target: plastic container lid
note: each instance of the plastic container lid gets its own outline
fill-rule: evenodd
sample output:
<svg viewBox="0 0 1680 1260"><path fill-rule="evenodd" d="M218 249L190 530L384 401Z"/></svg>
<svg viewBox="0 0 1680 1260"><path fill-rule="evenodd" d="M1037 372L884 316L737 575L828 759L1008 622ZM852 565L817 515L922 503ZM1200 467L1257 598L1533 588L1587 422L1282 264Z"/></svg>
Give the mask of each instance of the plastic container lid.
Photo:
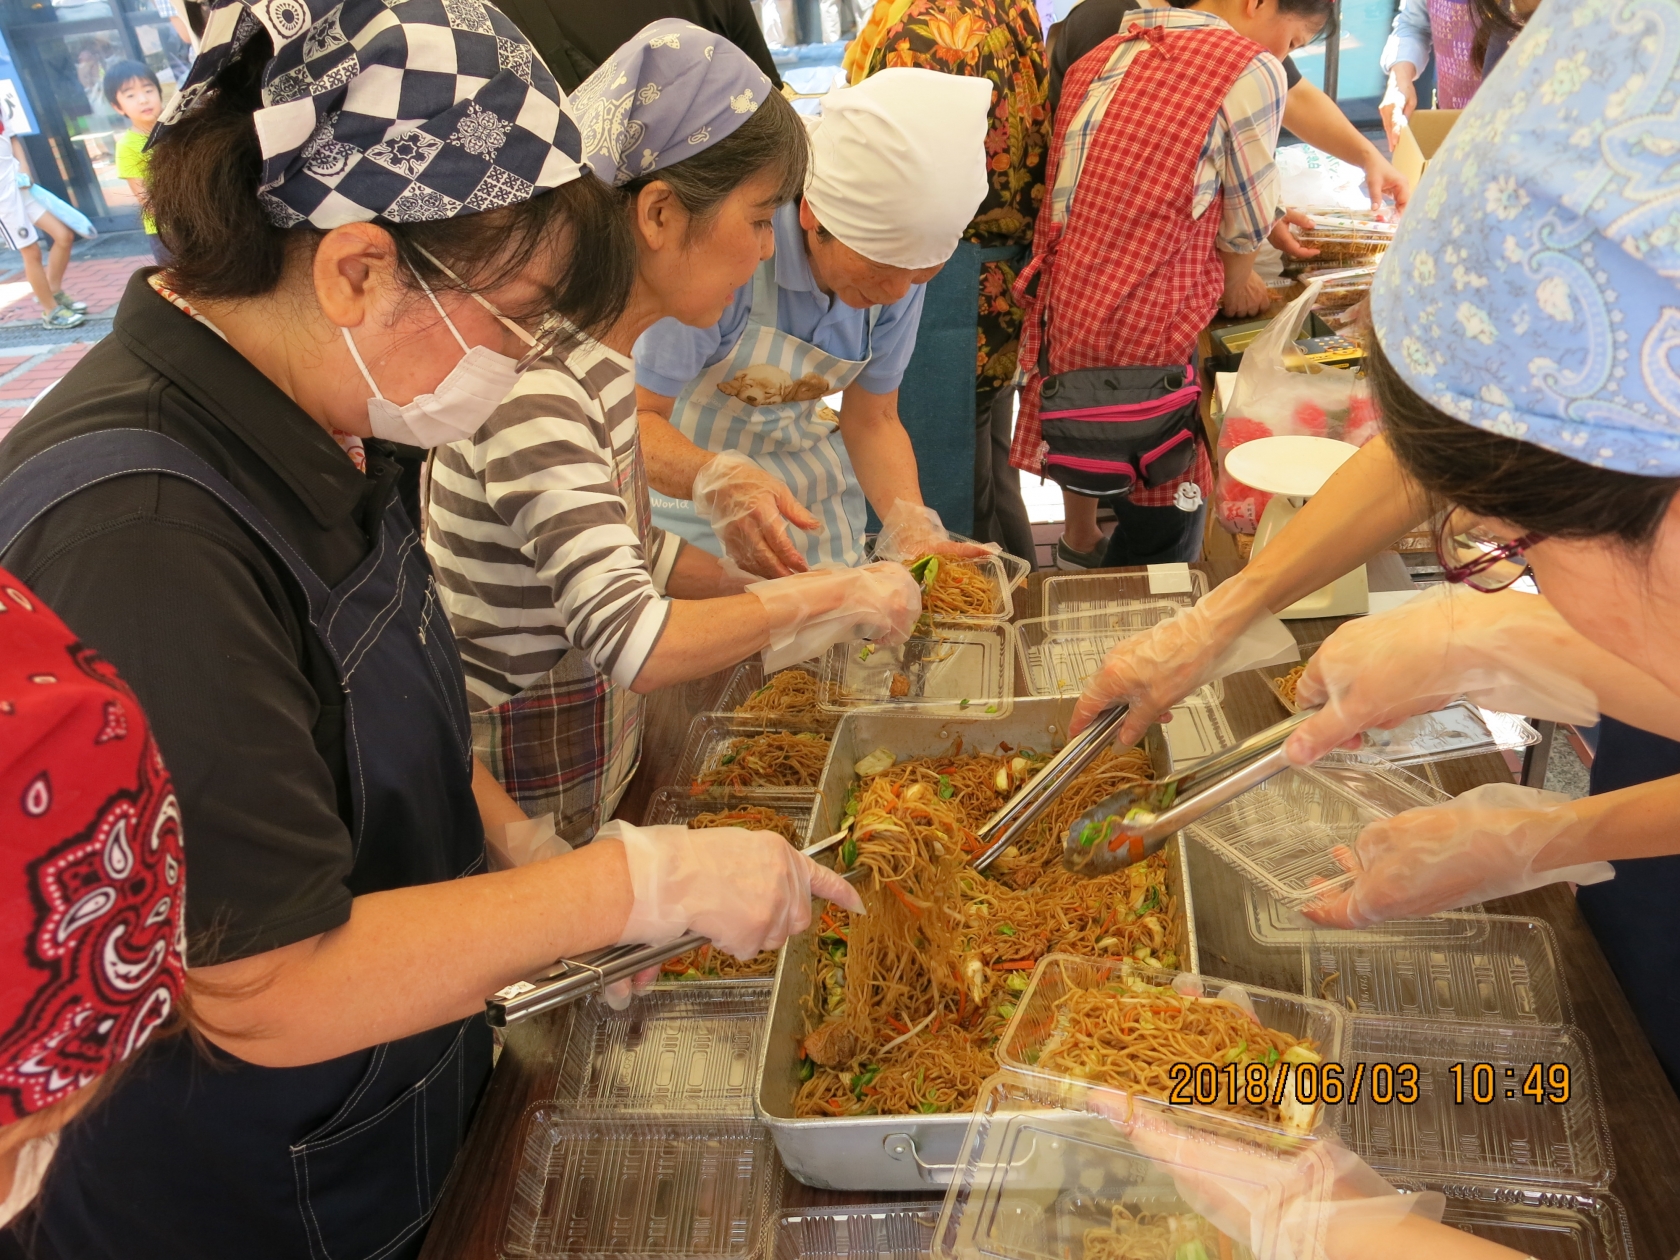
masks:
<svg viewBox="0 0 1680 1260"><path fill-rule="evenodd" d="M1327 929L1282 903L1263 889L1241 880L1245 917L1251 939L1265 946L1308 945L1327 933ZM1397 942L1418 940L1467 941L1476 939L1481 930L1475 921L1485 917L1480 904L1425 918L1391 920L1361 931L1362 937L1375 942Z"/></svg>
<svg viewBox="0 0 1680 1260"><path fill-rule="evenodd" d="M754 1260L763 1250L779 1189L780 1168L767 1130L755 1123L719 1117L690 1121L576 1115L563 1104L543 1103L527 1110L519 1148L520 1162L502 1242L502 1255L521 1258L566 1257L578 1260L613 1257L717 1257L723 1260Z"/></svg>
<svg viewBox="0 0 1680 1260"><path fill-rule="evenodd" d="M1172 709L1173 720L1163 726L1175 769L1181 771L1212 754L1224 750L1236 742L1222 708L1221 696L1215 684L1200 689Z"/></svg>
<svg viewBox="0 0 1680 1260"><path fill-rule="evenodd" d="M1332 1109L1331 1124L1343 1142L1379 1171L1448 1182L1467 1181L1528 1189L1603 1190L1614 1176L1614 1163L1591 1048L1579 1031L1570 1027L1513 1027L1428 1020L1359 1017L1350 1020L1350 1048L1344 1059L1344 1083L1350 1090L1356 1074L1361 1076L1361 1094ZM1375 1102L1370 1088L1383 1082L1371 1071L1377 1064L1394 1065L1397 1091L1406 1083L1399 1065L1416 1065L1417 1102ZM1542 1103L1523 1093L1525 1086L1541 1088ZM1568 1070L1552 1079L1558 1064Z"/></svg>
<svg viewBox="0 0 1680 1260"><path fill-rule="evenodd" d="M1106 653L1118 642L1145 631L1176 613L1178 606L1160 600L1119 604L1102 613L1067 614L1022 620L1014 624L1018 656L1029 694L1048 697L1078 695L1089 678L1097 672ZM1223 698L1223 680L1217 680L1206 687L1218 700Z"/></svg>
<svg viewBox="0 0 1680 1260"><path fill-rule="evenodd" d="M814 661L794 665L767 677L760 658L754 657L740 663L732 672L722 692L710 707L716 711L730 714L741 721L762 723L773 719L761 714L740 714L738 709L768 682L769 678L796 671L809 675L814 681L818 679L819 671L818 663ZM820 709L808 718L795 717L784 719L803 726L824 728L832 726L835 720L832 714Z"/></svg>
<svg viewBox="0 0 1680 1260"><path fill-rule="evenodd" d="M982 622L1010 622L1014 614L1013 591L1023 583L1032 570L1031 563L1009 553L1000 553L974 558L964 558L990 575L997 595L997 609L993 614L961 619ZM870 538L865 546L865 562L871 562L882 558L875 552L875 539ZM975 541L958 535L950 536L959 541ZM912 563L914 557L904 563Z"/></svg>
<svg viewBox="0 0 1680 1260"><path fill-rule="evenodd" d="M1014 628L1008 625L966 621L936 621L933 637L916 637L894 648L855 642L834 645L823 657L820 672L824 710L839 714L861 709L918 712L937 716L983 718L1004 716L1012 711L1014 699Z"/></svg>
<svg viewBox="0 0 1680 1260"><path fill-rule="evenodd" d="M783 1213L777 1223L771 1260L920 1260L928 1254L941 1206L939 1200L865 1205L830 1206Z"/></svg>
<svg viewBox="0 0 1680 1260"><path fill-rule="evenodd" d="M1173 988L1187 994L1219 997L1229 985L1243 990L1261 1026L1313 1041L1322 1061L1338 1062L1344 1047L1346 1018L1342 1009L1328 1002L1203 975L1144 967L1129 959L1101 959L1054 953L1041 959L1011 1021L998 1044L997 1056L1000 1067L1079 1083L1077 1079L1042 1067L1039 1059L1058 1032L1057 1003L1072 992L1113 990L1116 1003L1122 999L1126 981L1140 981L1146 985ZM1232 1122L1261 1131L1274 1128L1262 1121L1221 1114ZM1313 1127L1323 1124L1323 1107Z"/></svg>
<svg viewBox="0 0 1680 1260"><path fill-rule="evenodd" d="M1171 573L1115 573L1059 575L1046 578L1041 590L1042 614L1048 617L1103 614L1122 604L1168 604L1176 607L1191 607L1208 593L1207 575L1196 569L1188 569L1189 591L1170 589L1183 584L1174 577L1183 577L1174 566L1160 566Z"/></svg>
<svg viewBox="0 0 1680 1260"><path fill-rule="evenodd" d="M1514 916L1456 916L1410 922L1421 926L1462 927L1468 930L1460 937L1396 939L1394 933L1319 930L1304 947L1305 993L1342 1004L1357 1014L1432 1019L1517 1026L1564 1025L1570 1021L1571 1009L1566 985L1558 969L1556 940L1549 925L1537 919Z"/></svg>
<svg viewBox="0 0 1680 1260"><path fill-rule="evenodd" d="M1188 831L1285 904L1296 909L1351 883L1355 877L1338 859L1335 849L1351 848L1360 831L1370 822L1414 808L1443 803L1452 797L1407 772L1385 764L1321 763L1312 767L1290 767L1187 827Z"/></svg>
<svg viewBox="0 0 1680 1260"><path fill-rule="evenodd" d="M566 1032L554 1098L557 1105L570 1112L671 1114L752 1117L757 1066L768 1021L771 981L762 979L661 986L635 998L628 1010L614 1011L598 1000L579 1004Z"/></svg>

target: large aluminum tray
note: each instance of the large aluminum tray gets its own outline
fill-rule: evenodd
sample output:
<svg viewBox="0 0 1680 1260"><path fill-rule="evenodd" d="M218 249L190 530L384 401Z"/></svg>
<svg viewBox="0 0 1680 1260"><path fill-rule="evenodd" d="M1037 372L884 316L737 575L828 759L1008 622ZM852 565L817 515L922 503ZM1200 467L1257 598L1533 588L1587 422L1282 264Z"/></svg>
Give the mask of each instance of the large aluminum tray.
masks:
<svg viewBox="0 0 1680 1260"><path fill-rule="evenodd" d="M782 1160L795 1177L807 1184L842 1190L913 1190L949 1182L969 1119L966 1112L944 1115L795 1118L793 1105L798 1086L798 1043L808 1028L805 1001L810 992L815 935L810 931L787 942L777 972L769 1033L765 1039L756 1110L772 1131ZM837 728L813 818L813 835L827 835L837 827L856 761L882 746L902 755L944 754L960 734L967 748L989 752L1000 740L1044 750L1062 745L1074 706L1072 698L1018 700L1011 716L989 720L951 719L905 714L860 713L846 716ZM1188 970L1199 970L1188 869L1177 837L1168 844L1169 887L1181 916L1182 961ZM1156 728L1150 740L1159 772L1170 771L1170 757Z"/></svg>

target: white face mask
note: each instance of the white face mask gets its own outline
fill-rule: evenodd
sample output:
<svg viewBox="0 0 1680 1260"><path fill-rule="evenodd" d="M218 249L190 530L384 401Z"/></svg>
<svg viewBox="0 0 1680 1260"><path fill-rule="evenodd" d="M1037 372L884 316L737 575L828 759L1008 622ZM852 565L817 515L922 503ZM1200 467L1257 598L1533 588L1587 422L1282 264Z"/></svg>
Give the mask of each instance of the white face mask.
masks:
<svg viewBox="0 0 1680 1260"><path fill-rule="evenodd" d="M348 328L342 329L347 345L373 396L366 401L373 436L426 449L473 436L511 391L518 377L518 361L482 346L469 347L428 286L420 284L465 354L433 392L420 395L407 404L398 406L383 396L364 363ZM509 327L529 340L523 330L505 320ZM480 297L480 303L501 316Z"/></svg>

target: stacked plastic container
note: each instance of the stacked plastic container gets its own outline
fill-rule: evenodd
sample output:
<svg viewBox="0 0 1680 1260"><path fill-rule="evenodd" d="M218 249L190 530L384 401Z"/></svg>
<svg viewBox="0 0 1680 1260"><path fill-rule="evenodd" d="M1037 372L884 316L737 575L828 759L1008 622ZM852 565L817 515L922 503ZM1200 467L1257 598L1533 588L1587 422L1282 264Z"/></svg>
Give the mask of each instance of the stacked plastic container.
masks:
<svg viewBox="0 0 1680 1260"><path fill-rule="evenodd" d="M765 1033L769 982L760 981L722 987L699 985L655 989L619 1013L594 1000L571 1009L559 1051L560 1071L554 1100L529 1107L521 1120L520 1161L499 1246L504 1257L581 1259L639 1256L648 1260L756 1260L768 1251L782 1170L767 1130L753 1118L754 1073Z"/></svg>

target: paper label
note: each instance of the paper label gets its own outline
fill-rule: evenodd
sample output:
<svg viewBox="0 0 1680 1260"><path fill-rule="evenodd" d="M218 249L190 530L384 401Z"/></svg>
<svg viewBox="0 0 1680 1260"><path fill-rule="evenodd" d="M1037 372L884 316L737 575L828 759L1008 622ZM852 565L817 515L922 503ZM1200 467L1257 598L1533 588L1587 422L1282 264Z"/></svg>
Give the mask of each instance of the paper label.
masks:
<svg viewBox="0 0 1680 1260"><path fill-rule="evenodd" d="M1191 572L1187 563L1178 563L1154 564L1146 566L1150 594L1155 595L1192 592Z"/></svg>

